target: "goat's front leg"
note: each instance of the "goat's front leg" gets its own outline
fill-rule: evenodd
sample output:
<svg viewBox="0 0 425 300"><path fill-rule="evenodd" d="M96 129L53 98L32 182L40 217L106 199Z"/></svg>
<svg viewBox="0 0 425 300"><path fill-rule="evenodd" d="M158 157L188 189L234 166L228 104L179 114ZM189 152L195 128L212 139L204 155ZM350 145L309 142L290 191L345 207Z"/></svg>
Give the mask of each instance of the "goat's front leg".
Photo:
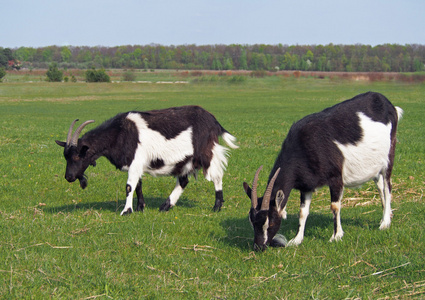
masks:
<svg viewBox="0 0 425 300"><path fill-rule="evenodd" d="M312 196L312 192L301 192L300 201L300 208L299 223L299 227L298 232L295 238L294 238L288 242L287 246L295 246L299 245L303 241L305 228L306 221L309 214L309 210L311 202Z"/></svg>
<svg viewBox="0 0 425 300"><path fill-rule="evenodd" d="M179 176L177 179L176 185L174 189L170 195L165 202L161 205L160 210L161 211L167 211L176 204L176 203L183 192L188 183L188 177L189 176L185 175L183 176Z"/></svg>
<svg viewBox="0 0 425 300"><path fill-rule="evenodd" d="M130 214L133 212L133 196L134 192L138 186L138 183L142 175L138 170L133 170L130 168L128 172L128 178L126 186L126 203L124 208L121 213L121 215ZM140 185L140 192L141 190L141 183Z"/></svg>
<svg viewBox="0 0 425 300"><path fill-rule="evenodd" d="M145 207L145 203L142 190L142 179L140 178L138 183L136 187L136 193L138 200L137 204L136 211L143 211Z"/></svg>

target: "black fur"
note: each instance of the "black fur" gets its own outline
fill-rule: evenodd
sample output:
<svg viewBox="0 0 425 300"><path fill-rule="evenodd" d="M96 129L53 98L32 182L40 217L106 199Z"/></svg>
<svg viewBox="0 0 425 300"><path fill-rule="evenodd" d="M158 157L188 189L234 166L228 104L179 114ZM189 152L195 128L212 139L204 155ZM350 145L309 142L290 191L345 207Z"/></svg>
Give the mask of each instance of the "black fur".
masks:
<svg viewBox="0 0 425 300"><path fill-rule="evenodd" d="M165 164L163 160L158 158L159 159L157 159L153 161L152 160L149 166L150 169L158 169L162 168Z"/></svg>

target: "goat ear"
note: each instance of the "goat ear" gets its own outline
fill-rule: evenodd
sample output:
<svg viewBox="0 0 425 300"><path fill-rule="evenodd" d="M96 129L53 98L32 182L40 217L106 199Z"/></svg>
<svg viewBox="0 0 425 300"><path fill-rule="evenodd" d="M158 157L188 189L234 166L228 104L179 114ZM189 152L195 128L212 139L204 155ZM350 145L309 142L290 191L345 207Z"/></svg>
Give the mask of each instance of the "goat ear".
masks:
<svg viewBox="0 0 425 300"><path fill-rule="evenodd" d="M243 182L243 185L245 192L250 199L251 199L252 191L248 184L245 182Z"/></svg>
<svg viewBox="0 0 425 300"><path fill-rule="evenodd" d="M83 158L85 157L87 152L89 149L89 147L87 146L82 146L82 147L79 153L79 157Z"/></svg>
<svg viewBox="0 0 425 300"><path fill-rule="evenodd" d="M281 205L284 199L284 194L282 190L279 190L276 195L276 207L279 211L281 209Z"/></svg>
<svg viewBox="0 0 425 300"><path fill-rule="evenodd" d="M63 142L56 140L55 141L59 146L64 147L66 146L66 142Z"/></svg>
<svg viewBox="0 0 425 300"><path fill-rule="evenodd" d="M285 197L283 191L281 190L279 190L276 195L276 209L278 213L282 219L286 219L287 218L286 205L282 207L283 202Z"/></svg>

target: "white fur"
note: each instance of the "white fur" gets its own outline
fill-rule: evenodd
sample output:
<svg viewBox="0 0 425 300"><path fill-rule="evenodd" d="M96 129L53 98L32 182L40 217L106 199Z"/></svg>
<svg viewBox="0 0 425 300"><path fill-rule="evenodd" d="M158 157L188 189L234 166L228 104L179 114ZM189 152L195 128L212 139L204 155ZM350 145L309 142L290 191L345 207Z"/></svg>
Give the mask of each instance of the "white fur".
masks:
<svg viewBox="0 0 425 300"><path fill-rule="evenodd" d="M174 168L175 164L183 160L188 156L192 156L194 152L192 141L192 127L190 127L172 139L168 140L157 131L151 130L146 122L139 114L131 113L126 117L135 123L139 133L139 140L143 142L138 147L136 151L135 159L131 164L144 165L143 172L146 172L153 176L164 175L169 175ZM159 169L149 169L149 163L157 159L163 160L165 165Z"/></svg>
<svg viewBox="0 0 425 300"><path fill-rule="evenodd" d="M344 158L342 173L344 186L349 187L355 187L378 177L380 173L387 169L389 161L389 153L391 145L391 140L390 136L392 127L391 123L385 124L374 121L362 113L359 112L360 125L363 132L363 136L361 140L354 145L350 144L344 145L335 141L335 143L343 154Z"/></svg>
<svg viewBox="0 0 425 300"><path fill-rule="evenodd" d="M268 216L262 228L263 230L263 235L264 241L267 241L268 236L267 235L267 231L269 227L269 219Z"/></svg>
<svg viewBox="0 0 425 300"><path fill-rule="evenodd" d="M223 133L222 137L224 141L225 141L227 145L234 149L240 148L238 146L234 144L236 142L236 138L230 134L226 132L224 133Z"/></svg>
<svg viewBox="0 0 425 300"><path fill-rule="evenodd" d="M380 228L381 230L389 228L391 223L392 210L391 209L391 197L392 199L391 193L389 189L389 187L385 179L384 174L381 174L375 181L375 182L380 194L383 210L383 217L380 224Z"/></svg>
<svg viewBox="0 0 425 300"><path fill-rule="evenodd" d="M342 172L344 186L351 187L356 187L372 179L374 180L379 191L383 208L383 217L381 221L380 229L385 229L390 227L391 219L391 193L385 177L389 162L389 155L391 144L391 137L392 123L384 124L380 122L376 122L362 113L358 112L363 135L362 139L355 145L345 145L335 142L338 147L344 156L344 160ZM338 204L334 203L332 209L336 215L337 225L337 230L330 239L330 241L336 240L337 241L341 239L343 235L340 218L342 192ZM402 117L403 109L396 107L398 118Z"/></svg>
<svg viewBox="0 0 425 300"><path fill-rule="evenodd" d="M402 108L396 106L396 108L395 106L397 112L398 120L399 121L401 120L404 112Z"/></svg>
<svg viewBox="0 0 425 300"><path fill-rule="evenodd" d="M224 147L217 143L215 143L212 149L212 151L213 155L211 160L210 165L206 173L205 177L207 180L215 182L223 177L225 169L227 165L227 163L228 149Z"/></svg>
<svg viewBox="0 0 425 300"><path fill-rule="evenodd" d="M332 202L331 207L332 212L333 210L334 218L336 218L336 223L337 225L336 230L333 234L330 239L330 242L335 241L340 241L342 238L344 234L344 233L342 229L340 214L341 209L341 205L343 194L343 189L340 194L338 202L333 203Z"/></svg>
<svg viewBox="0 0 425 300"><path fill-rule="evenodd" d="M184 189L181 186L179 182L179 179L177 178L176 186L172 192L169 197L170 201L170 205L173 206L174 206L183 192Z"/></svg>
<svg viewBox="0 0 425 300"><path fill-rule="evenodd" d="M309 192L304 194L306 195L305 196L304 205L300 207L299 222L299 227L298 232L295 238L291 239L288 243L287 246L295 246L299 245L303 241L305 228L306 221L309 214L309 210L312 198L312 194L313 193Z"/></svg>

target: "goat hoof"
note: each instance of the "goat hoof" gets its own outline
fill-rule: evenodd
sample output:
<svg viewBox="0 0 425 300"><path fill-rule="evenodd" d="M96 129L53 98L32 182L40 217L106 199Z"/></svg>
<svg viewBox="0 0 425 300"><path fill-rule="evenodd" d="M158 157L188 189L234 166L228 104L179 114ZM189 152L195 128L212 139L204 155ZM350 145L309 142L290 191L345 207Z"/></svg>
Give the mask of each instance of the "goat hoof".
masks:
<svg viewBox="0 0 425 300"><path fill-rule="evenodd" d="M221 210L221 206L214 206L213 209L214 212L219 212Z"/></svg>
<svg viewBox="0 0 425 300"><path fill-rule="evenodd" d="M215 212L219 212L221 209L223 202L219 202L215 204L213 208L214 213Z"/></svg>
<svg viewBox="0 0 425 300"><path fill-rule="evenodd" d="M143 212L144 210L144 206L137 206L136 209L136 211L140 211Z"/></svg>
<svg viewBox="0 0 425 300"><path fill-rule="evenodd" d="M132 213L133 212L132 208L128 208L127 210L124 210L121 212L121 216L126 215L128 215Z"/></svg>
<svg viewBox="0 0 425 300"><path fill-rule="evenodd" d="M161 205L159 210L162 211L169 211L169 210L171 207L170 200L168 199L167 198L166 202L165 202Z"/></svg>

